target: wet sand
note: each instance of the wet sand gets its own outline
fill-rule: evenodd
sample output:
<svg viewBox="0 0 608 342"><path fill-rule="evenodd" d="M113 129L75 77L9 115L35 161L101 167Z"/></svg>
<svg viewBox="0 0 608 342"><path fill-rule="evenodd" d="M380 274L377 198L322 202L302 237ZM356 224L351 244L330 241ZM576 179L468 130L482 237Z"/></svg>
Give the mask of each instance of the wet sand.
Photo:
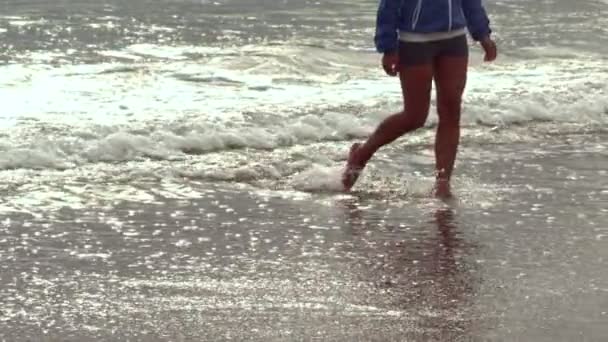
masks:
<svg viewBox="0 0 608 342"><path fill-rule="evenodd" d="M368 136L382 118L403 106L397 79L385 77L372 44L377 1L230 0L204 1L166 0L3 0L0 6L0 244L0 342L47 341L607 341L608 331L608 155L607 20L605 0L486 1L501 54L495 64L482 63L482 51L473 42L462 116L462 142L454 182L455 201L445 203L432 198L433 142L437 120L434 95L426 127L379 151L350 195L338 193L340 174L349 145Z"/></svg>
<svg viewBox="0 0 608 342"><path fill-rule="evenodd" d="M467 340L602 341L608 334L608 279L604 271L607 257L606 190L598 188L607 160L604 152L584 153L575 148L555 145L542 153L510 145L508 149L519 153L498 153L503 146L488 149L463 148L461 178L475 174L480 191L472 184L458 184L455 190L459 198L450 203L434 200L423 191L386 192L376 177L397 183L399 156L395 156L392 170L388 163L378 177L372 169L352 195L263 190L244 183L211 183L194 179L181 185L199 194L187 200L158 196L152 201L116 201L77 210L65 208L44 216L14 215L2 220L0 227L1 286L0 335L5 341L85 341L92 340L191 341L250 340L254 341L317 340L346 341L452 341Z"/></svg>

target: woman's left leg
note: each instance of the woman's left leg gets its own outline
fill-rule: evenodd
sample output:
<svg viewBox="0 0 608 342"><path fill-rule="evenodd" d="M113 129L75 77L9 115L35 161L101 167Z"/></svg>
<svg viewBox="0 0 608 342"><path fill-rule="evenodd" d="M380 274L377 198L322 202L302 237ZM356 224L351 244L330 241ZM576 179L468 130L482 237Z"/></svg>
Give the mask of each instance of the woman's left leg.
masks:
<svg viewBox="0 0 608 342"><path fill-rule="evenodd" d="M434 76L436 89L437 109L439 120L436 133L435 149L436 167L436 195L443 197L450 197L450 179L453 171L460 138L460 123L462 96L466 85L468 62L467 46L465 38L464 47L456 45L453 50L443 53L436 57L434 64Z"/></svg>

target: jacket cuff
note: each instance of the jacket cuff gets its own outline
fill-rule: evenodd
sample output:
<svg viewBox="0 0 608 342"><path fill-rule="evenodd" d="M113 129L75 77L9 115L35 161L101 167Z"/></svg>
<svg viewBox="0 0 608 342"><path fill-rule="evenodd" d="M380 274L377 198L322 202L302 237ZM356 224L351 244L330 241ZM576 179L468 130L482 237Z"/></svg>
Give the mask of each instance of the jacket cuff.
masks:
<svg viewBox="0 0 608 342"><path fill-rule="evenodd" d="M491 35L492 31L489 27L487 30L476 32L472 32L471 34L472 38L476 41L481 41L487 37L488 37Z"/></svg>
<svg viewBox="0 0 608 342"><path fill-rule="evenodd" d="M384 54L396 53L398 50L398 41L395 41L395 42L389 45L380 45L376 47L377 52Z"/></svg>

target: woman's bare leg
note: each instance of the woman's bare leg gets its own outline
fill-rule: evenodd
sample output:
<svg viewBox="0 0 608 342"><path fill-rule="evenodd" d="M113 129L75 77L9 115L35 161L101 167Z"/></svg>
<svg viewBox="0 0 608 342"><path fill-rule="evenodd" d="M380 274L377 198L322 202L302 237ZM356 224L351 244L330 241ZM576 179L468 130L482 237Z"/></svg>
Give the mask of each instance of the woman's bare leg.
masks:
<svg viewBox="0 0 608 342"><path fill-rule="evenodd" d="M468 58L459 56L441 56L436 58L434 65L435 73L435 81L437 96L437 109L439 120L436 135L435 147L436 167L436 195L442 197L447 197L451 196L450 189L450 179L453 171L459 143L460 135L460 123L462 96L466 85L468 62Z"/></svg>
<svg viewBox="0 0 608 342"><path fill-rule="evenodd" d="M342 178L342 182L346 190L349 190L355 183L360 173L367 163L373 156L375 152L383 146L392 142L406 133L417 129L423 126L428 116L430 103L430 92L432 87L433 73L433 66L431 63L418 65L402 67L400 71L400 79L404 102L404 109L400 112L392 115L385 119L375 130L365 143L361 144L354 144L351 149L346 168Z"/></svg>

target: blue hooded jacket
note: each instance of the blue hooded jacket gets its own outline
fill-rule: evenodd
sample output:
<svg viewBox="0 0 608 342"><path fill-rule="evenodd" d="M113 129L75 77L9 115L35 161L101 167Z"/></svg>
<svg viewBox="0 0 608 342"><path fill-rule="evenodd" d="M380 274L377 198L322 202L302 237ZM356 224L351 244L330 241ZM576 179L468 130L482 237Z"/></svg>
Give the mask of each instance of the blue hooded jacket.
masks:
<svg viewBox="0 0 608 342"><path fill-rule="evenodd" d="M377 16L375 40L376 50L381 53L394 52L398 46L398 32L429 33L454 31L466 27L474 40L480 41L491 33L490 24L487 14L482 4L482 0L380 0Z"/></svg>

